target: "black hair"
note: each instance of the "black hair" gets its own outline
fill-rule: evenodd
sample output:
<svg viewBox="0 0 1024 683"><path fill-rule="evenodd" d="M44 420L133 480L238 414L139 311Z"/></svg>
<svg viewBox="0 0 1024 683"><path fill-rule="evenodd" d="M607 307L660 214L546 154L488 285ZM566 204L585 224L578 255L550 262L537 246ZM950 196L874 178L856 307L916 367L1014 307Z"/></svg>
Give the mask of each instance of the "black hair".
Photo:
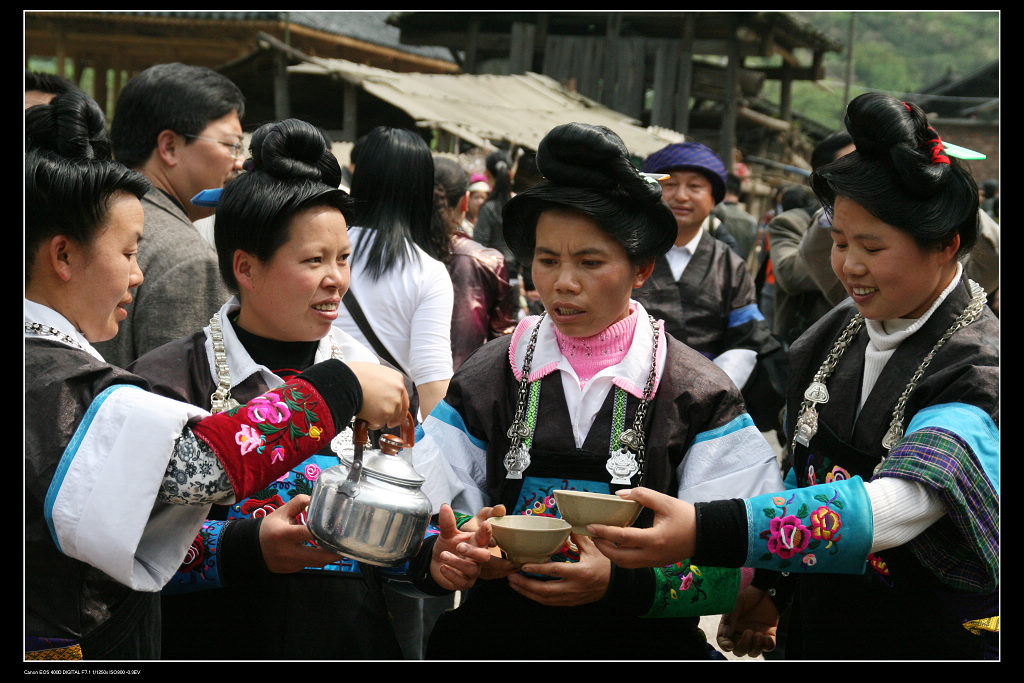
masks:
<svg viewBox="0 0 1024 683"><path fill-rule="evenodd" d="M810 187L803 185L789 185L781 192L779 202L783 211L788 211L792 209L803 209L812 214L820 208L820 205L816 195Z"/></svg>
<svg viewBox="0 0 1024 683"><path fill-rule="evenodd" d="M733 173L729 172L726 177L726 191L737 196L740 195L742 188L742 178Z"/></svg>
<svg viewBox="0 0 1024 683"><path fill-rule="evenodd" d="M504 237L511 250L523 262L531 262L535 246L537 221L543 212L554 209L575 210L588 216L620 243L633 263L644 263L666 252L676 240L678 228L671 210L661 199L661 189L657 182L646 177L632 165L627 149L619 136L606 127L570 122L552 129L538 145L537 166L545 178L533 187L513 197L506 206L503 215Z"/></svg>
<svg viewBox="0 0 1024 683"><path fill-rule="evenodd" d="M131 79L120 94L115 107L110 135L114 146L113 152L116 159L132 168L139 168L148 160L157 144L158 135L164 130L171 130L182 135L198 135L212 122L236 111L240 120L244 114L245 100L240 89L225 76L209 68L179 63L153 65ZM187 145L194 141L187 138Z"/></svg>
<svg viewBox="0 0 1024 683"><path fill-rule="evenodd" d="M279 247L289 240L289 223L297 213L316 206L332 207L340 211L350 225L353 218L352 199L338 187L341 179L341 167L322 132L313 125L298 119L288 119L275 123L265 124L253 133L250 144L251 158L246 162L247 170L225 184L215 215L214 234L220 272L229 288L237 292L238 288L234 273L233 255L239 249L254 255L262 262L270 260Z"/></svg>
<svg viewBox="0 0 1024 683"><path fill-rule="evenodd" d="M845 130L839 130L828 135L817 144L812 152L810 163L813 171L835 160L838 152L845 147L853 144L853 139L849 132Z"/></svg>
<svg viewBox="0 0 1024 683"><path fill-rule="evenodd" d="M488 154L485 160L485 167L494 179L494 184L486 202L497 202L499 213L511 197L512 189L512 160L507 152L499 150Z"/></svg>
<svg viewBox="0 0 1024 683"><path fill-rule="evenodd" d="M812 172L810 184L831 217L837 195L855 202L882 221L906 232L923 248L945 245L956 236L960 236L959 256L968 253L977 240L979 199L977 186L971 175L956 159L944 154L939 135L928 123L926 115L920 107L880 93L865 93L852 100L847 107L845 123L856 147L855 151Z"/></svg>
<svg viewBox="0 0 1024 683"><path fill-rule="evenodd" d="M365 257L365 272L374 280L392 268L404 265L413 252L410 247L415 244L433 258L443 261L447 248L447 240L439 240L431 231L434 180L433 157L424 139L412 130L380 126L370 131L363 140L353 174L351 191L356 203L356 225L365 229L355 246L361 260Z"/></svg>
<svg viewBox="0 0 1024 683"><path fill-rule="evenodd" d="M73 90L79 90L78 86L71 80L55 74L25 70L25 91L33 90L58 95Z"/></svg>
<svg viewBox="0 0 1024 683"><path fill-rule="evenodd" d="M26 279L39 247L52 236L64 235L80 244L88 245L103 225L115 196L124 192L140 198L152 187L143 175L111 160L109 139L106 132L104 115L96 102L77 88L56 96L50 103L37 105L25 110L26 153L25 162L25 221Z"/></svg>

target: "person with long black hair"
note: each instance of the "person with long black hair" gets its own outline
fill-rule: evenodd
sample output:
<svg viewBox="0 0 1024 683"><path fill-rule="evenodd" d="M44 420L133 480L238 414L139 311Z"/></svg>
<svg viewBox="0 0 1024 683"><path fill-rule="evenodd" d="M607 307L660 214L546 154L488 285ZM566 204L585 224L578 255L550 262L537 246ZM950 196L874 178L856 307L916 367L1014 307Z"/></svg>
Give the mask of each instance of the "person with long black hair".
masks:
<svg viewBox="0 0 1024 683"><path fill-rule="evenodd" d="M446 237L431 231L434 184L433 157L424 139L411 130L378 126L359 141L359 154L352 177L351 194L355 201L354 218L348 232L353 246L350 289L344 300L347 310L334 323L413 379L419 396L421 416L425 417L443 396L452 375L450 332L454 293L444 262L451 248Z"/></svg>

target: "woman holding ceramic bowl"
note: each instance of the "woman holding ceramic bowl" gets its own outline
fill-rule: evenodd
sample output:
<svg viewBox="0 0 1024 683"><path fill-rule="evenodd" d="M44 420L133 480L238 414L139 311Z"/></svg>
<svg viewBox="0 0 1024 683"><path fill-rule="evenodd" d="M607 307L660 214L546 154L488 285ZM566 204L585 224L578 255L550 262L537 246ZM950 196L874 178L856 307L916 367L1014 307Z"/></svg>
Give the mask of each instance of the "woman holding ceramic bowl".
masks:
<svg viewBox="0 0 1024 683"><path fill-rule="evenodd" d="M562 489L608 493L640 483L690 502L770 489L781 481L775 455L746 413L739 392L725 374L704 357L674 339L630 296L651 274L655 257L669 248L677 235L674 217L660 198L660 186L631 165L624 143L608 128L572 123L554 128L540 143L536 162L546 180L511 199L504 212L504 238L520 259L532 263L532 274L547 312L523 319L513 334L487 343L459 367L445 398L424 422L413 453L415 467L423 476L449 481L448 496L466 529L493 515L559 515L552 492ZM741 581L740 570L702 570L686 561L656 569L621 570L599 553L587 536L574 535L550 563L517 565L494 556L460 607L440 618L429 643L427 658L563 658L584 659L709 658L711 650L698 626L698 616L731 610Z"/></svg>

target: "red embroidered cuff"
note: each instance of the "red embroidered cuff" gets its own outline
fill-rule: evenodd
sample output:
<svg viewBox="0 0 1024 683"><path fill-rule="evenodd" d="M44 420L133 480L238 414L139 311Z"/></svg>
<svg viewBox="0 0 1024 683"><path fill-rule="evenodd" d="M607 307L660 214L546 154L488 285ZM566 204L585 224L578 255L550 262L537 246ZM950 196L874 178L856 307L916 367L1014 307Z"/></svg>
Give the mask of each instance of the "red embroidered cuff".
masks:
<svg viewBox="0 0 1024 683"><path fill-rule="evenodd" d="M313 385L307 381L296 377L279 387L263 394L239 407L207 417L192 427L193 432L214 450L228 475L238 500L248 497L285 473L292 467L325 447L335 435L336 429L329 406Z"/></svg>

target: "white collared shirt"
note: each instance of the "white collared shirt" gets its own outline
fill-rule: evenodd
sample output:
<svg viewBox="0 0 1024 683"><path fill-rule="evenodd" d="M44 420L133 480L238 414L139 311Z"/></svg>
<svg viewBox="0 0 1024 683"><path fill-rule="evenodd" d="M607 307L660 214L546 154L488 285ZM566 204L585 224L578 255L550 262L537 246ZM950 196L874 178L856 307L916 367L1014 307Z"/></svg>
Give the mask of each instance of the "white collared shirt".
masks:
<svg viewBox="0 0 1024 683"><path fill-rule="evenodd" d="M673 245L665 255L672 273L674 280L679 280L696 250L698 244L704 232L708 230L710 215L702 223L701 228L689 242L681 246Z"/></svg>
<svg viewBox="0 0 1024 683"><path fill-rule="evenodd" d="M653 347L653 335L646 310L638 303L631 300L630 307L636 309L637 320L631 344L625 356L618 364L602 369L581 388L579 378L566 357L562 354L557 342L554 325L548 316L541 321L529 377L532 382L557 370L561 373L563 390L577 447L581 447L612 386L617 386L638 398L642 398L644 388L650 373ZM510 359L514 373L519 379L533 325L521 325L510 347ZM658 327L659 336L655 383L651 393L655 392L664 368L666 343L663 325L659 320Z"/></svg>

